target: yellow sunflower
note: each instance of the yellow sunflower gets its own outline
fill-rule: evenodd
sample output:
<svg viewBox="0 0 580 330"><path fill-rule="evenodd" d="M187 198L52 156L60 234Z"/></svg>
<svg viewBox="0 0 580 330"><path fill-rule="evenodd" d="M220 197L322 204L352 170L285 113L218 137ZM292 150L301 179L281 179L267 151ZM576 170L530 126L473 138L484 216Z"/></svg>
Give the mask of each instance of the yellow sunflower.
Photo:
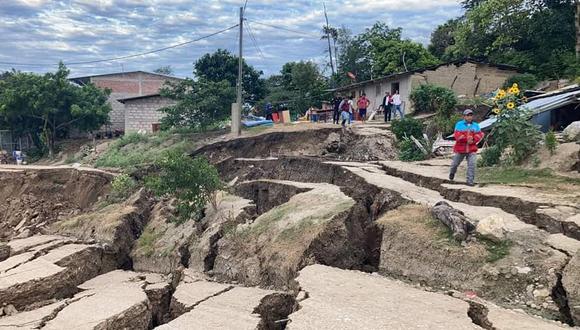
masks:
<svg viewBox="0 0 580 330"><path fill-rule="evenodd" d="M517 87L511 87L508 91L510 94L517 95L521 92L520 91Z"/></svg>
<svg viewBox="0 0 580 330"><path fill-rule="evenodd" d="M506 107L511 110L512 109L516 108L515 107L515 103L514 102L510 102L506 104Z"/></svg>
<svg viewBox="0 0 580 330"><path fill-rule="evenodd" d="M496 97L498 99L502 99L506 97L506 91L502 89L500 89L497 94Z"/></svg>
<svg viewBox="0 0 580 330"><path fill-rule="evenodd" d="M512 88L518 88L519 87L517 83L513 83Z"/></svg>
<svg viewBox="0 0 580 330"><path fill-rule="evenodd" d="M495 108L491 111L496 114L496 115L500 113L500 109L499 108Z"/></svg>

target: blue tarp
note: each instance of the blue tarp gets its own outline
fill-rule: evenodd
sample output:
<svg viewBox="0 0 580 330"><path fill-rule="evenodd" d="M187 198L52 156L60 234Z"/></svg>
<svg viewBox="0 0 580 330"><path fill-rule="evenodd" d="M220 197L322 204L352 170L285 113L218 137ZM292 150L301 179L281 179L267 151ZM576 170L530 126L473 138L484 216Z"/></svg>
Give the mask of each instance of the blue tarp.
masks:
<svg viewBox="0 0 580 330"><path fill-rule="evenodd" d="M264 125L273 125L273 121L272 120L268 120L263 117L259 117L250 115L251 116L247 116L242 122L243 126L246 127L254 127Z"/></svg>

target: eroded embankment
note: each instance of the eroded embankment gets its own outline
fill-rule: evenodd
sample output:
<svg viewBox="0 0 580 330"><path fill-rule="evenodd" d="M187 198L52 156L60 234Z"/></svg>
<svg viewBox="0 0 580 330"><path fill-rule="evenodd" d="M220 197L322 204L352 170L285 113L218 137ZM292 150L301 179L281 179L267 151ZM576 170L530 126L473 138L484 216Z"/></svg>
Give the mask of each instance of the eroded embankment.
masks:
<svg viewBox="0 0 580 330"><path fill-rule="evenodd" d="M91 207L100 197L105 195L108 190L108 186L113 176L101 171L83 171L71 168L60 168L36 170L23 167L21 170L0 171L0 241L5 241L16 236L25 237L40 232L53 223L59 220L85 211Z"/></svg>
<svg viewBox="0 0 580 330"><path fill-rule="evenodd" d="M436 175L429 175L422 173L422 168L426 171L437 166L424 166L412 164L406 164L399 162L381 162L381 167L386 174L398 177L422 187L437 191L444 197L449 200L476 206L486 206L499 208L515 215L522 221L536 226L551 233L561 233L576 240L580 240L580 222L577 218L580 211L576 202L578 197L574 196L540 196L542 192L524 187L494 186L486 186L474 188L455 184L440 175L439 171L435 171Z"/></svg>
<svg viewBox="0 0 580 330"><path fill-rule="evenodd" d="M235 158L242 157L250 158L257 157L302 156L318 157L327 159L361 161L397 159L397 153L394 147L394 136L388 131L373 127L358 127L343 131L339 126L305 131L291 132L275 132L262 134L255 136L242 138L215 143L204 146L193 152L192 156L202 155L208 158L212 163L218 163L231 157Z"/></svg>
<svg viewBox="0 0 580 330"><path fill-rule="evenodd" d="M277 159L230 159L219 164L220 171L228 179L242 181L267 178L305 182L324 182L339 186L344 193L367 207L368 228L373 228L382 247L379 256L379 269L383 274L434 287L444 287L463 291L467 290L506 306L523 308L542 315L570 321L569 315L560 316L560 312L567 308L567 301L562 299L560 277L570 258L572 247L563 252L552 246L577 245L573 239L556 237L547 232L525 224L515 216L497 208L454 204L470 211L468 216L475 216L475 221L489 217L504 217L509 229L503 241L495 241L474 239L461 245L449 240L440 224L433 220L426 208L445 198L437 192L407 182L395 183L400 179L384 174L377 165L361 163L325 163L311 158L284 157ZM410 202L422 204L425 209L416 217L413 209L396 210L400 215L374 222L384 212ZM381 204L380 194L395 194L396 202L390 201L377 212L372 212L372 205Z"/></svg>

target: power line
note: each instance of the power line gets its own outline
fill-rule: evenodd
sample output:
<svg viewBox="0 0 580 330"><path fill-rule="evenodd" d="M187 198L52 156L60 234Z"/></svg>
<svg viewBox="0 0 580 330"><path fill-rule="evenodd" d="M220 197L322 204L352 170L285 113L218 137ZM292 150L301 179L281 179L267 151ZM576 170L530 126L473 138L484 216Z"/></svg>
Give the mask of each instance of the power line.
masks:
<svg viewBox="0 0 580 330"><path fill-rule="evenodd" d="M248 0L245 0L245 2L243 7L243 11L245 14L246 7L248 3Z"/></svg>
<svg viewBox="0 0 580 330"><path fill-rule="evenodd" d="M283 27L270 24L264 23L249 19L246 18L246 20L250 21L256 24L265 26L294 33L308 36L313 37L319 39L320 37L321 36L317 35L306 32L290 29Z"/></svg>
<svg viewBox="0 0 580 330"><path fill-rule="evenodd" d="M251 28L249 22L248 22L246 26L246 28L255 47L262 58L265 59L265 57L260 47L259 46Z"/></svg>
<svg viewBox="0 0 580 330"><path fill-rule="evenodd" d="M237 24L218 31L195 39L161 48L145 52L123 56L104 59L87 61L69 62L63 63L68 66L75 65L93 64L96 63L109 62L126 59L147 55L160 52L171 49L179 47L209 38L214 36L225 32L240 26ZM17 66L29 66L38 67L55 66L58 64L49 64L27 63L20 63L6 62L0 61L0 64L6 65Z"/></svg>

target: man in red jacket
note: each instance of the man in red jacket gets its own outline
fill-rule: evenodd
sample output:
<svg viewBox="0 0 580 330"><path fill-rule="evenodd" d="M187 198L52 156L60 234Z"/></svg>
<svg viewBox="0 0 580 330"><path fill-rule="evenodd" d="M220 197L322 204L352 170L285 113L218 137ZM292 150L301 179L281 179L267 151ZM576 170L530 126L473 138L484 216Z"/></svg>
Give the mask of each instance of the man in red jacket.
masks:
<svg viewBox="0 0 580 330"><path fill-rule="evenodd" d="M479 124L473 121L473 110L467 108L463 113L463 120L459 121L455 126L454 136L455 140L454 150L455 156L454 154L449 176L450 181L454 180L457 169L461 162L466 158L468 163L467 172L467 185L474 186L476 162L476 154L478 150L477 144L483 139L484 134L480 129Z"/></svg>

